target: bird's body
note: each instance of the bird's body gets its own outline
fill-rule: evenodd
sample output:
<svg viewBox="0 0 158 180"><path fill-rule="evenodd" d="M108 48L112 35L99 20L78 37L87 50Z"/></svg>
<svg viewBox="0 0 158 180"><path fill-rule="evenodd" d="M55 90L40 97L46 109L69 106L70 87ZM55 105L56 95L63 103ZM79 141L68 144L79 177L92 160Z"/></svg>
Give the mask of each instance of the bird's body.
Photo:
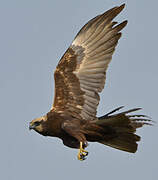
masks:
<svg viewBox="0 0 158 180"><path fill-rule="evenodd" d="M88 141L93 142L97 142L128 152L136 152L137 148L137 144L136 142L140 140L139 136L135 134L136 128L142 127L149 120L143 115L129 115L129 113L140 109L138 108L116 114L114 113L123 107L118 108L111 112L101 117L96 116L97 108L100 98L99 93L103 90L106 78L106 72L108 65L112 58L112 55L121 36L120 31L127 25L127 20L117 25L117 22L113 22L113 19L121 12L125 5L122 6L113 8L89 21L79 32L72 43L59 62L54 74L55 84L55 96L53 105L50 111L44 116L33 120L30 124L30 128L45 136L57 137L63 140L64 145L73 148L79 148L80 150L77 159L84 160L88 153L83 149L88 146Z"/></svg>

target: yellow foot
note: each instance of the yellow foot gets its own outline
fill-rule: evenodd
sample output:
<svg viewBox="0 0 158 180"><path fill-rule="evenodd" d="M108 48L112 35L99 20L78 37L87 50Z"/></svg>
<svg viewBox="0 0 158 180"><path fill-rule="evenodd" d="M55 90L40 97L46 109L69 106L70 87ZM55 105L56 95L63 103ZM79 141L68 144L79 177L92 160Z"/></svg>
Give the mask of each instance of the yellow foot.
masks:
<svg viewBox="0 0 158 180"><path fill-rule="evenodd" d="M77 158L78 156L78 160L82 161L85 160L87 155L88 155L88 151L84 150L83 148L83 144L84 143L80 142L80 148L78 154Z"/></svg>

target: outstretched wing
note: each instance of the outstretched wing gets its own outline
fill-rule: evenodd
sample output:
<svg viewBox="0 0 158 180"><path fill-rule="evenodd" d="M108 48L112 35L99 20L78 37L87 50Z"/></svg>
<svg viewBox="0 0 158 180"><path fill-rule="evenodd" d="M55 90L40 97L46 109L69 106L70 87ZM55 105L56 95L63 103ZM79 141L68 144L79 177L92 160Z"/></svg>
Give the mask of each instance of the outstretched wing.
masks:
<svg viewBox="0 0 158 180"><path fill-rule="evenodd" d="M112 21L123 9L125 5L121 5L120 7L115 7L89 21L79 32L70 46L61 59L57 67L54 75L55 81L55 96L54 103L52 109L54 111L66 111L72 114L73 116L89 120L92 120L96 118L96 110L100 99L98 93L101 92L104 87L107 67L112 58L115 48L121 36L120 31L127 25L127 20L116 26L117 22Z"/></svg>

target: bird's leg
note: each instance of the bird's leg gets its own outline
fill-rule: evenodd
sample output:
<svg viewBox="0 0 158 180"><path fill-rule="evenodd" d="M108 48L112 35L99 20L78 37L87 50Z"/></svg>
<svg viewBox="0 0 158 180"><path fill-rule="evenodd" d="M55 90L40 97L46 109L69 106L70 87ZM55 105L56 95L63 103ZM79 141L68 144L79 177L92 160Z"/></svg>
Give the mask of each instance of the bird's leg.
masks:
<svg viewBox="0 0 158 180"><path fill-rule="evenodd" d="M86 159L85 157L88 155L88 151L86 151L83 147L83 142L80 142L80 149L79 150L77 158L78 156L78 160L82 161Z"/></svg>
<svg viewBox="0 0 158 180"><path fill-rule="evenodd" d="M65 120L63 124L62 122L62 129L69 134L69 135L73 137L80 142L80 146L78 154L78 160L82 160L81 161L85 160L85 158L88 154L88 152L83 148L87 147L88 144L85 136L83 131L79 128L81 128L80 126L80 122L78 122L75 118L74 121L70 120Z"/></svg>

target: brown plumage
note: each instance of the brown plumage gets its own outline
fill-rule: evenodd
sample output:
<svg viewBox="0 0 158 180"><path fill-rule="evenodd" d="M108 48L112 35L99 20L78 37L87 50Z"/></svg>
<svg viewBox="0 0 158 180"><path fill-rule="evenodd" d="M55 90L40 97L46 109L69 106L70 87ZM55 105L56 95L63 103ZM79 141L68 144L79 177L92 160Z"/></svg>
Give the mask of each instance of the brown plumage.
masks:
<svg viewBox="0 0 158 180"><path fill-rule="evenodd" d="M138 135L134 134L137 128L141 127L145 124L149 124L146 116L142 115L129 115L129 113L140 109L138 108L116 114L115 112L122 108L122 107L116 109L102 117L96 117L96 111L100 98L98 93L100 93L104 87L106 76L106 72L108 65L111 60L116 46L121 36L121 30L127 25L127 20L117 25L113 20L123 9L125 5L124 4L119 7L115 7L89 21L79 32L72 43L59 62L54 73L55 85L55 96L52 108L46 115L33 120L30 124L30 128L45 136L51 136L61 138L66 146L73 148L79 148L78 160L84 160L88 153L88 152L83 149L88 146L87 142L98 142L121 150L134 153L137 149L137 143L135 143L141 139Z"/></svg>

